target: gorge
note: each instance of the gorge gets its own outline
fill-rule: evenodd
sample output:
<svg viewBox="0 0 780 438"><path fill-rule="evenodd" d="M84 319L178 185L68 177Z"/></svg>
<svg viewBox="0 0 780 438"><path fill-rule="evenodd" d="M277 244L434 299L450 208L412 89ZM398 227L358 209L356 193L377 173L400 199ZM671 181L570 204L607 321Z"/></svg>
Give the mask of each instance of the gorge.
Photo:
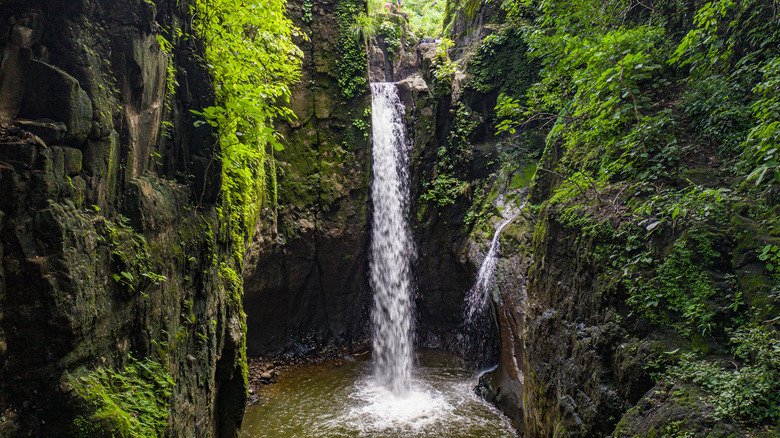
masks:
<svg viewBox="0 0 780 438"><path fill-rule="evenodd" d="M0 0L0 386L0 436L131 437L388 436L659 437L772 437L780 433L780 174L777 158L780 73L780 26L775 2L764 0L481 1L405 2L400 8L355 0Z"/></svg>

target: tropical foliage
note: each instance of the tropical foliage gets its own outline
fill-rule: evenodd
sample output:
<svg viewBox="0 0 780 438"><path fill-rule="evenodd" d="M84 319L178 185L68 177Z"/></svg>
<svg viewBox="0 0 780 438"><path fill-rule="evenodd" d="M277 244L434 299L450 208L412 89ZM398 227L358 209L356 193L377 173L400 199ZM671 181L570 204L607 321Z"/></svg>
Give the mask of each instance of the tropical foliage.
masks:
<svg viewBox="0 0 780 438"><path fill-rule="evenodd" d="M775 359L780 339L777 329L780 283L775 272L778 261L780 170L777 153L780 136L780 23L775 2L767 0L717 0L712 2L563 0L510 0L504 4L511 23L542 67L539 78L523 96L502 90L496 109L499 133L534 132L546 138L547 149L534 181L553 181L550 199L540 208L558 212L560 220L597 242L592 257L609 292L621 296L630 309L630 316L672 330L692 344L703 339L730 352L736 366L733 370L713 360L707 348L677 349L675 365L657 377L701 388L718 416L753 426L777 420L778 370ZM736 268L737 255L763 268L752 277Z"/></svg>
<svg viewBox="0 0 780 438"><path fill-rule="evenodd" d="M223 164L223 198L221 208L237 249L236 260L242 260L244 246L263 206L274 206L276 201L276 170L272 153L283 148L273 125L274 119L296 117L285 105L290 99L289 85L298 79L302 53L292 40L297 31L285 16L285 2L281 0L198 0L193 8L194 30L205 45L205 61L215 81L216 105L206 108L200 113L205 121L217 129L220 154Z"/></svg>

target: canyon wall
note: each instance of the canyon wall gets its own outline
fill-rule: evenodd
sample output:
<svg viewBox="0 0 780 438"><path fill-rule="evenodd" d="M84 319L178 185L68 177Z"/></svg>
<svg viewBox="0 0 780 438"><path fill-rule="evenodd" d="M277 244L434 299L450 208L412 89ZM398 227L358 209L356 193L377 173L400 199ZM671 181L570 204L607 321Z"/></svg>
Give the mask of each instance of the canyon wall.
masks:
<svg viewBox="0 0 780 438"><path fill-rule="evenodd" d="M301 81L293 86L290 107L298 118L292 122L281 122L277 127L283 136L284 150L276 154L279 176L278 208L270 214L276 219L260 224L246 261L244 306L248 315L248 346L250 355L281 353L313 354L325 345L343 347L367 341L370 297L367 275L370 206L369 191L370 167L370 97L367 78L365 49L349 31L355 13L366 10L365 2L352 0L320 0L309 2L288 2L288 15L303 32L297 43L304 53Z"/></svg>
<svg viewBox="0 0 780 438"><path fill-rule="evenodd" d="M771 224L777 223L777 185L756 183L728 166L740 149L705 133L715 128L686 125L685 118L704 93L698 77L672 69L678 84L688 86L685 100L670 85L661 98L681 128L636 147L648 153L650 164L669 159L670 150L652 149L686 139L686 147L675 151L673 163L657 164L649 174L659 173L650 194L634 190L648 174L639 173L632 178L610 173L577 185L571 176L603 171L612 163L588 162L584 152L591 145L564 141L552 135L544 141L505 133L495 144L512 143L522 152L502 161L502 169L487 182L492 191L509 196L527 184L506 175L525 160L538 160L538 169L531 180L526 211L504 230L496 287L492 295L500 347L498 369L483 378L484 394L509 416L519 431L529 437L740 436L775 436L778 425L771 412L779 394L746 376L759 373L761 382L774 380L776 366L756 352L777 347L778 281L762 252L770 251L778 237ZM476 13L468 14L458 2L451 2L451 38L461 44L450 52L454 58L462 54L461 65L480 66L479 52L486 47L492 52L486 64L506 74L501 45L514 45L505 30ZM661 23L672 42L675 35L686 35L699 2L682 5L658 4L656 9L631 16L631 21ZM473 227L466 248L483 248L487 235ZM462 82L480 88L480 70L469 67ZM720 113L701 110L706 124L713 123ZM476 267L481 259L480 251L468 252L470 262ZM496 225L499 215L487 208L487 223ZM598 137L599 152L609 151L607 138ZM515 51L514 59L534 65L521 51ZM723 135L742 136L729 124ZM534 132L537 126L530 122L517 129ZM744 403L757 407L749 413L736 406ZM753 6L766 12L772 6L767 2ZM480 202L497 205L492 194ZM474 182L461 167L461 180ZM640 84L645 90L660 86L649 82ZM430 251L449 252L449 244ZM665 212L654 205L664 199ZM698 196L695 205L686 196ZM778 35L776 26L768 35ZM655 207L643 212L642 205ZM479 149L472 137L473 151Z"/></svg>
<svg viewBox="0 0 780 438"><path fill-rule="evenodd" d="M203 49L191 35L192 12L188 1L99 0L15 0L0 3L0 103L0 183L5 191L0 197L0 407L2 436L237 436L246 394L243 321L239 290L223 282L219 268L232 252L215 209L221 182L215 135L207 125L195 128L192 111L213 104L212 79L198 60ZM172 44L167 51L160 45L159 35Z"/></svg>

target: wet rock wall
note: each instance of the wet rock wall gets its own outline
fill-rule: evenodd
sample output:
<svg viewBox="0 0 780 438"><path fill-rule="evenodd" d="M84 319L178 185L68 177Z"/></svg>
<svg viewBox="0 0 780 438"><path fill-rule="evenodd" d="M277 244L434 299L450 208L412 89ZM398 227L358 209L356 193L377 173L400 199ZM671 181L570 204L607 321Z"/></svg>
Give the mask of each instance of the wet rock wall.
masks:
<svg viewBox="0 0 780 438"><path fill-rule="evenodd" d="M301 81L293 86L290 107L298 118L291 122L280 122L277 127L283 135L284 150L275 154L279 171L279 206L269 213L275 220L260 225L246 261L244 305L248 316L248 343L250 356L285 352L303 355L316 353L324 346L341 348L368 340L370 298L367 271L370 206L369 191L370 169L370 98L363 46L344 46L345 31L351 24L352 14L366 9L365 2L348 0L319 0L310 2L294 1L288 3L288 14L305 35L297 43L304 53ZM351 96L344 93L346 79L355 84ZM349 71L355 71L350 77L343 76Z"/></svg>
<svg viewBox="0 0 780 438"><path fill-rule="evenodd" d="M131 0L107 1L15 0L0 3L0 120L0 282L0 409L5 420L0 427L2 436L76 436L75 419L93 416L90 394L75 390L72 377L104 368L120 374L128 362L146 360L159 361L174 383L167 401L167 424L161 432L166 436L235 437L242 413L247 383L239 353L244 347L241 306L220 278L219 263L232 251L221 236L215 206L220 186L220 163L214 152L215 139L209 127L194 128L190 109L200 109L213 102L210 76L196 59L201 50L198 41L186 37L192 18L188 2ZM162 49L156 36L163 35L174 45L171 54ZM174 96L166 94L166 80L178 81ZM174 62L179 77L167 78L169 62ZM108 432L116 424L96 422ZM182 36L174 37L173 29L182 29Z"/></svg>

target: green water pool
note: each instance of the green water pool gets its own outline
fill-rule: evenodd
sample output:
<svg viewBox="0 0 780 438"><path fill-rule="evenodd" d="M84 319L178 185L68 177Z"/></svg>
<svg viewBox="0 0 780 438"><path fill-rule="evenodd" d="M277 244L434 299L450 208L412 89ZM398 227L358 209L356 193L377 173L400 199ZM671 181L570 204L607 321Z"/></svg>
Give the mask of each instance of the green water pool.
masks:
<svg viewBox="0 0 780 438"><path fill-rule="evenodd" d="M396 395L374 384L370 360L363 358L346 359L340 365L332 364L306 366L286 375L280 382L263 388L259 403L247 407L240 438L279 438L298 437L302 438L379 437L477 437L484 438L517 436L510 423L501 413L474 393L479 373L466 366L459 360L439 351L417 352L417 364L413 373L413 389L408 394Z"/></svg>

